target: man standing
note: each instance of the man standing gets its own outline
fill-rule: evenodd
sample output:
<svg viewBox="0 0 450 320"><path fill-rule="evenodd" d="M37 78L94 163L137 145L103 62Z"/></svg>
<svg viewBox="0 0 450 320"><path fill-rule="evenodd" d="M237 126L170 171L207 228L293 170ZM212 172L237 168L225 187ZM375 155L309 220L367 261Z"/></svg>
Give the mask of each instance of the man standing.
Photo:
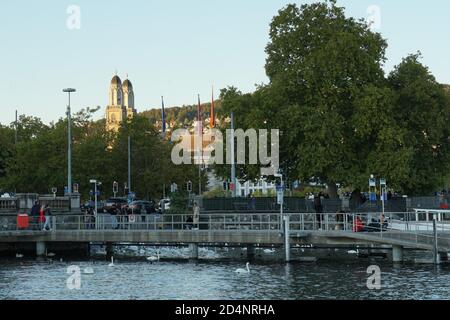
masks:
<svg viewBox="0 0 450 320"><path fill-rule="evenodd" d="M314 199L314 205L316 213L316 218L318 225L318 229L321 230L322 226L321 227L323 209L322 200L322 192L320 192Z"/></svg>
<svg viewBox="0 0 450 320"><path fill-rule="evenodd" d="M194 202L193 212L193 216L194 230L198 230L199 228L199 221L200 209L197 203L198 202Z"/></svg>
<svg viewBox="0 0 450 320"><path fill-rule="evenodd" d="M48 203L47 205L46 203L44 211L45 219L45 223L43 229L43 231L51 231L50 220L51 220L52 212Z"/></svg>

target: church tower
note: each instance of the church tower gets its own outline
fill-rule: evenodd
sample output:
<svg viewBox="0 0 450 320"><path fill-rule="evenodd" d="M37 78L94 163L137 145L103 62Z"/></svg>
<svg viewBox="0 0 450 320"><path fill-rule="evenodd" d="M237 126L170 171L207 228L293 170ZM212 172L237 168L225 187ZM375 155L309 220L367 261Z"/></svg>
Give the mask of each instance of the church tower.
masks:
<svg viewBox="0 0 450 320"><path fill-rule="evenodd" d="M106 111L106 127L107 131L118 131L121 123L125 119L123 100L123 92L121 79L116 75L111 80L109 95L109 104Z"/></svg>
<svg viewBox="0 0 450 320"><path fill-rule="evenodd" d="M127 118L131 118L137 113L134 104L134 96L133 87L131 81L127 79L122 83L121 79L116 75L112 79L110 84L109 97L109 104L106 109L106 127L107 131L113 131L117 132L119 129L122 121L126 121Z"/></svg>
<svg viewBox="0 0 450 320"><path fill-rule="evenodd" d="M133 87L131 81L127 78L123 83L122 87L123 93L124 108L126 115L127 118L132 118L136 113L135 107L134 104L134 96Z"/></svg>

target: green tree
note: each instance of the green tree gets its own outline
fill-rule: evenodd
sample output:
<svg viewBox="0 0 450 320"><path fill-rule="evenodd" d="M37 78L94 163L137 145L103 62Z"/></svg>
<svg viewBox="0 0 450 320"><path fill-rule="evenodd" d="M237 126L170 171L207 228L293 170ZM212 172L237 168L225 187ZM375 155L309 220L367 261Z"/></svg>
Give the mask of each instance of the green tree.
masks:
<svg viewBox="0 0 450 320"><path fill-rule="evenodd" d="M295 156L286 155L296 167L296 172L302 179L307 180L314 177L329 184L331 196L336 197L336 182L347 184L352 182L353 177L359 173L364 165L365 156L360 157L359 141L355 141L355 130L356 124L352 122L357 94L371 85L379 86L384 80L382 65L385 60L386 41L378 34L371 32L365 23L345 16L344 9L337 6L334 0L328 2L303 5L299 8L295 5L288 5L273 19L270 30L271 40L266 49L268 54L266 69L274 96L285 98L285 103L280 99L274 99L279 104L273 125L283 126L279 119L289 119L294 122L282 133L287 133L290 144L287 149Z"/></svg>
<svg viewBox="0 0 450 320"><path fill-rule="evenodd" d="M449 173L450 151L450 98L444 87L439 84L427 68L419 62L420 54L415 54L407 57L392 71L388 78L388 83L393 93L393 103L389 115L397 126L395 131L381 130L387 137L383 140L388 145L387 149L393 149L390 158L378 156L389 169L384 173L393 175L392 179L396 182L400 189L409 194L425 194L433 191L442 186L442 178ZM378 163L377 167L383 167L382 163ZM386 160L390 160L394 165L392 165ZM400 173L400 179L395 177Z"/></svg>

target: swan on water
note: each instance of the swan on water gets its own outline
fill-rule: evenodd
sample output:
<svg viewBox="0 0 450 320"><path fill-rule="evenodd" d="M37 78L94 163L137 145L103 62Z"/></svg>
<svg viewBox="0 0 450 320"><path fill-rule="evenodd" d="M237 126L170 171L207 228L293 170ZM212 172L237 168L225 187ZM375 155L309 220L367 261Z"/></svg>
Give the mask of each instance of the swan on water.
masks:
<svg viewBox="0 0 450 320"><path fill-rule="evenodd" d="M359 249L355 250L350 250L346 253L351 254L359 254Z"/></svg>
<svg viewBox="0 0 450 320"><path fill-rule="evenodd" d="M147 260L151 262L155 262L160 261L160 253L161 252L157 251L157 255L155 256L151 256L147 257Z"/></svg>
<svg viewBox="0 0 450 320"><path fill-rule="evenodd" d="M247 262L246 267L246 269L240 268L236 269L235 273L242 274L249 274L250 272L250 267L249 269L250 264L251 263Z"/></svg>
<svg viewBox="0 0 450 320"><path fill-rule="evenodd" d="M16 256L16 258L22 258L25 256L22 254L17 253Z"/></svg>
<svg viewBox="0 0 450 320"><path fill-rule="evenodd" d="M107 266L111 267L114 267L114 258L112 255L111 259L111 263Z"/></svg>
<svg viewBox="0 0 450 320"><path fill-rule="evenodd" d="M51 252L49 253L48 254L47 250L46 248L46 252L45 252L47 257L55 257L56 255L56 254Z"/></svg>

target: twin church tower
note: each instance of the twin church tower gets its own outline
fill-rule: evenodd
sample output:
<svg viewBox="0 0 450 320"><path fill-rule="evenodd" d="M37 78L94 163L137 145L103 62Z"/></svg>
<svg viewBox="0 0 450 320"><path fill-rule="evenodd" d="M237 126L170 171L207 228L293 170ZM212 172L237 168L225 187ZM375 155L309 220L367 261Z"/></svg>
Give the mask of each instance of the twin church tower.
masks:
<svg viewBox="0 0 450 320"><path fill-rule="evenodd" d="M122 122L128 118L132 118L137 112L135 108L133 87L131 81L127 79L122 83L121 79L116 75L111 80L109 95L109 104L106 110L106 127L107 131L118 131Z"/></svg>

